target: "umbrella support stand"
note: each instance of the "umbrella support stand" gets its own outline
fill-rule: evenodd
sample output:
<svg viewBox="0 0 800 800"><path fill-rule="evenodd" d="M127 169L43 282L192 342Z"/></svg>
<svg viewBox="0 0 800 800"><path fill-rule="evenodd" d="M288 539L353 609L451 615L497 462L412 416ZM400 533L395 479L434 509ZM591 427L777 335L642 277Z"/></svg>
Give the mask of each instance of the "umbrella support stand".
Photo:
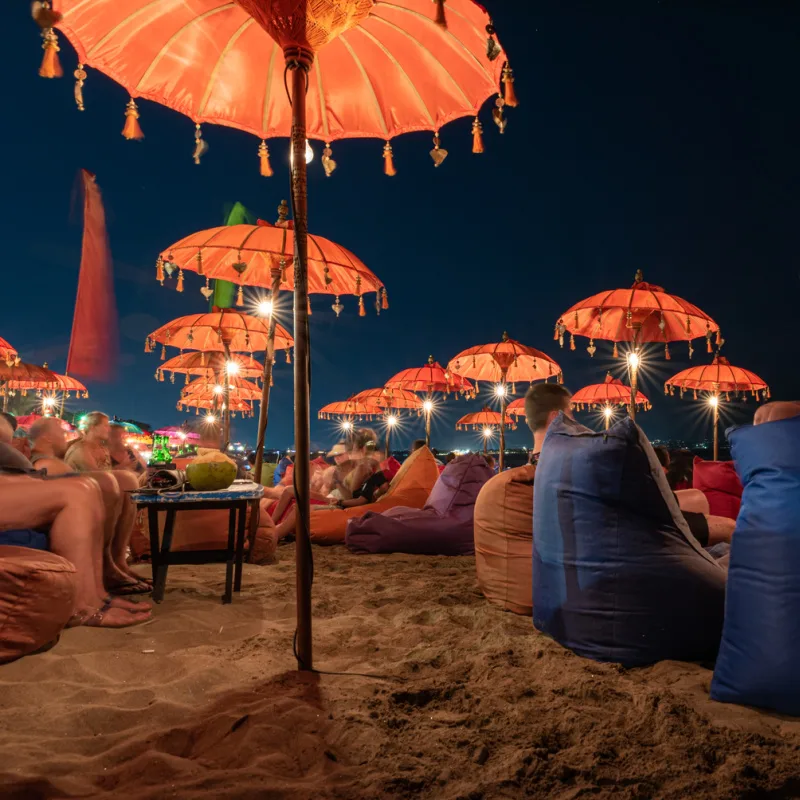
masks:
<svg viewBox="0 0 800 800"><path fill-rule="evenodd" d="M280 287L281 275L280 271L274 270L272 275L273 281L271 289L272 311L270 318L262 378L262 395L261 399L255 461L252 474L256 483L260 484L263 462L263 455L265 444L265 437L268 421L269 402L272 379L274 352L274 342L277 319L276 318L276 304ZM248 530L249 553L251 552L257 529L259 519L259 515L251 513Z"/></svg>
<svg viewBox="0 0 800 800"><path fill-rule="evenodd" d="M312 558L310 538L310 431L309 426L310 362L308 312L307 240L308 230L306 147L306 98L308 71L313 56L299 48L288 48L284 51L290 76L292 115L291 146L292 150L291 185L295 241L294 276L294 326L295 360L294 364L295 442L296 455L294 474L295 495L297 504L296 547L297 623L295 654L299 670L313 670L311 593L312 583Z"/></svg>

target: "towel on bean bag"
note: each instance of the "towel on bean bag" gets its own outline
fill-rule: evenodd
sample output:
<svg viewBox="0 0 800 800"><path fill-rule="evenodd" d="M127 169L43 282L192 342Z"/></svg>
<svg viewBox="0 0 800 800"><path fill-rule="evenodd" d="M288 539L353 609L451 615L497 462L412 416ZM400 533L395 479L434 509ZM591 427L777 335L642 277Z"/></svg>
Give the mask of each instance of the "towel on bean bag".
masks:
<svg viewBox="0 0 800 800"><path fill-rule="evenodd" d="M769 708L785 714L800 715L800 581L800 416L729 431L731 451L744 486L741 506L731 546L723 637L711 687L711 697L716 700Z"/></svg>
<svg viewBox="0 0 800 800"><path fill-rule="evenodd" d="M347 520L358 518L370 511L383 511L398 506L423 508L439 476L435 459L429 448L423 447L412 453L403 464L400 470L391 482L389 490L375 503L344 509L319 509L311 511L311 541L320 544L344 544Z"/></svg>
<svg viewBox="0 0 800 800"><path fill-rule="evenodd" d="M457 457L444 469L423 508L394 507L383 512L371 511L347 523L346 544L351 551L362 553L385 553L398 552L431 555L466 555L474 553L473 517L476 500L481 487L494 475L482 456L474 454Z"/></svg>
<svg viewBox="0 0 800 800"><path fill-rule="evenodd" d="M536 466L523 466L510 469L491 478L481 489L475 506L474 529L477 580L480 589L489 601L515 613L530 616L532 612L532 547L533 525L533 491Z"/></svg>
<svg viewBox="0 0 800 800"><path fill-rule="evenodd" d="M705 461L699 457L695 457L693 467L693 488L698 489L703 492L708 500L710 514L725 517L736 520L740 507L743 488L733 462L725 462Z"/></svg>
<svg viewBox="0 0 800 800"><path fill-rule="evenodd" d="M533 562L533 625L580 655L602 661L615 661L627 666L645 665L665 659L695 661L715 658L722 631L726 572L706 553L690 532L649 442L636 424L626 417L604 432L594 432L561 414L549 428L537 468L534 489Z"/></svg>
<svg viewBox="0 0 800 800"><path fill-rule="evenodd" d="M56 640L74 612L77 581L76 569L69 561L50 552L12 546L0 546L0 663L10 661L35 651Z"/></svg>

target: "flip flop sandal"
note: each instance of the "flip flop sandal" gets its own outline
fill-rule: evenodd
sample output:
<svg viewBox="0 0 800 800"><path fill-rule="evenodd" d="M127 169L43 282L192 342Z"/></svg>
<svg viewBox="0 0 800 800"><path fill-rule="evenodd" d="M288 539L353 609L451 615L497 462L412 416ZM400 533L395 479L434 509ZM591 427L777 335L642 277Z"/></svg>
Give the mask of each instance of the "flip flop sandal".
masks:
<svg viewBox="0 0 800 800"><path fill-rule="evenodd" d="M153 588L151 584L145 581L133 581L118 584L109 588L109 592L118 596L126 596L140 594L147 594L152 592Z"/></svg>
<svg viewBox="0 0 800 800"><path fill-rule="evenodd" d="M104 626L103 623L106 614L111 608L110 602L107 599L99 609L87 609L75 613L68 623L67 627L76 627L80 626L89 627L112 627L117 628L130 627L126 625L110 626ZM143 619L142 622L147 621Z"/></svg>

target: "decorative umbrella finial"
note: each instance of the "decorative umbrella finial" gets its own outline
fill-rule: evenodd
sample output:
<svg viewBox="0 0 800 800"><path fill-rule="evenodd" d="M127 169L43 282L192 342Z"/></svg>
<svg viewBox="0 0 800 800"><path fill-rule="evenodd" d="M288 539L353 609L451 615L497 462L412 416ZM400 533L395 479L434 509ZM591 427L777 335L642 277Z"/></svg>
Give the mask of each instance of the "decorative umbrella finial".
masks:
<svg viewBox="0 0 800 800"><path fill-rule="evenodd" d="M637 269L635 276L635 283L639 283L643 282L643 273L641 269Z"/></svg>
<svg viewBox="0 0 800 800"><path fill-rule="evenodd" d="M502 336L501 339L503 342L507 342L509 339L509 337L507 331L504 331Z"/></svg>
<svg viewBox="0 0 800 800"><path fill-rule="evenodd" d="M289 212L289 208L286 200L283 199L277 209L278 213L278 219L276 222L276 226L281 227L286 227L286 222L288 219Z"/></svg>
<svg viewBox="0 0 800 800"><path fill-rule="evenodd" d="M427 363L429 366L433 366L434 362L433 356L431 355L430 354Z"/></svg>

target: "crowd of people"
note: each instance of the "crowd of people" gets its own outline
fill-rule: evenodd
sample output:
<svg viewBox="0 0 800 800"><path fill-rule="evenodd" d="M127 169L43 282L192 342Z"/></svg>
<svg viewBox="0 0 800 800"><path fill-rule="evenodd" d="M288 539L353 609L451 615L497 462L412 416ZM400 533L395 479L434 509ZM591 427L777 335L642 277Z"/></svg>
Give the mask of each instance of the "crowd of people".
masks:
<svg viewBox="0 0 800 800"><path fill-rule="evenodd" d="M139 486L146 469L144 463L125 445L122 428L111 425L108 415L95 411L85 417L83 435L68 444L61 420L44 416L32 425L27 438L28 447L14 447L17 422L12 415L5 413L0 418L0 543L51 551L66 558L77 569L78 589L71 626L124 627L150 619L151 607L147 601L128 598L152 592L152 584L137 574L128 564L128 549L137 511L128 494Z"/></svg>

